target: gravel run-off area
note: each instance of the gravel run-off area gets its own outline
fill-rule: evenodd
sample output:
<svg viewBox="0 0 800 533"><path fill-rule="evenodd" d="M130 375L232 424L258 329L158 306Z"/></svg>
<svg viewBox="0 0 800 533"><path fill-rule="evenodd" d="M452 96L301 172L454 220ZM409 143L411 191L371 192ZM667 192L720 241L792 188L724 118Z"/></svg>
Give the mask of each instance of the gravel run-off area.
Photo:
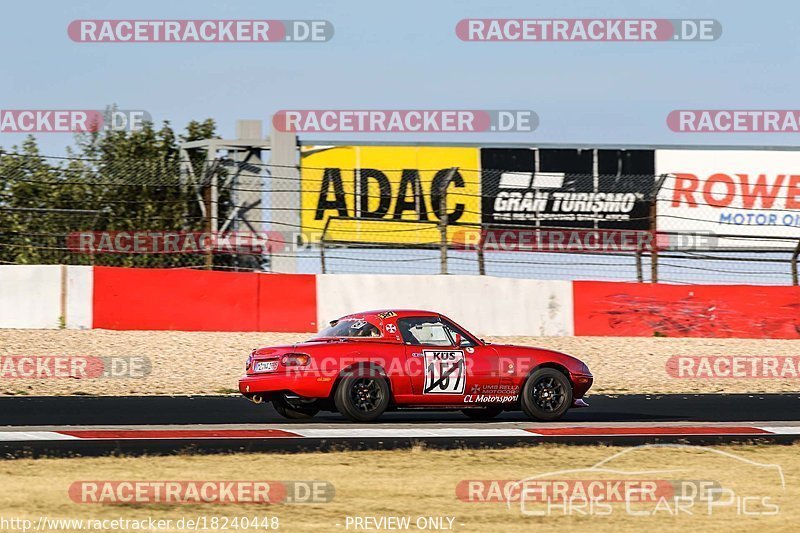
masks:
<svg viewBox="0 0 800 533"><path fill-rule="evenodd" d="M129 357L136 361L146 361L150 368L146 376L133 378L47 379L25 379L4 374L0 381L0 395L199 395L236 393L237 378L243 373L245 359L252 348L278 344L288 344L310 338L310 334L213 332L75 330L0 330L0 356L68 356ZM800 378L739 378L691 379L671 377L667 370L667 362L671 356L799 356L800 340L580 337L486 337L489 342L545 347L577 356L587 363L595 376L595 384L590 393L619 394L650 393L693 393L800 392Z"/></svg>

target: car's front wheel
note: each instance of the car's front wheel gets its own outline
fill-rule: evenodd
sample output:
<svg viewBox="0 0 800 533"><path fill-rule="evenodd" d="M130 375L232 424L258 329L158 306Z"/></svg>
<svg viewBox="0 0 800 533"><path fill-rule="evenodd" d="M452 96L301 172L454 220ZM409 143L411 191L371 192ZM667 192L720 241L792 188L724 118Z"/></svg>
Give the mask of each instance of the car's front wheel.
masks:
<svg viewBox="0 0 800 533"><path fill-rule="evenodd" d="M349 376L341 380L334 396L334 402L339 412L348 419L358 422L370 422L378 418L388 407L390 400L390 392L389 387L385 379L379 376L362 377L358 376Z"/></svg>
<svg viewBox="0 0 800 533"><path fill-rule="evenodd" d="M285 394L282 394L273 400L273 405L276 411L282 416L289 419L306 419L311 418L319 412L319 408L315 407L316 400L291 399L287 398Z"/></svg>
<svg viewBox="0 0 800 533"><path fill-rule="evenodd" d="M528 379L522 389L521 400L522 408L526 415L537 420L552 421L561 418L572 405L572 387L567 377L561 372L552 368L543 368L534 372Z"/></svg>

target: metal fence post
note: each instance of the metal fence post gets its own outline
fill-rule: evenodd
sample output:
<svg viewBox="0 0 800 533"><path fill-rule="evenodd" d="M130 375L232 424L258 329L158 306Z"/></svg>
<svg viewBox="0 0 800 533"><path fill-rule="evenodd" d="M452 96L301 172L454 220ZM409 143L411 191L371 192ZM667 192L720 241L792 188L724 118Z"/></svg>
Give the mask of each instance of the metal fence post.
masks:
<svg viewBox="0 0 800 533"><path fill-rule="evenodd" d="M636 268L637 282L641 283L643 282L642 253L640 248L636 250L635 256Z"/></svg>
<svg viewBox="0 0 800 533"><path fill-rule="evenodd" d="M658 279L658 250L657 225L657 200L658 202L657 194L655 194L651 203L650 216L650 225L652 238L651 247L651 283L657 283Z"/></svg>
<svg viewBox="0 0 800 533"><path fill-rule="evenodd" d="M212 212L212 206L214 202L214 195L212 192L212 186L210 185L204 188L203 195L203 200L206 206L205 229L208 235L216 237L215 226L215 218ZM205 267L210 270L213 269L213 249L209 248L205 253Z"/></svg>
<svg viewBox="0 0 800 533"><path fill-rule="evenodd" d="M205 188L203 197L206 204L206 230L211 237L216 241L218 234L219 224L218 220L219 204L218 175L218 163L216 151L214 145L209 145L205 160L203 182L209 181ZM214 265L213 247L206 251L205 263L205 267L211 271Z"/></svg>
<svg viewBox="0 0 800 533"><path fill-rule="evenodd" d="M326 275L326 267L325 248L326 236L330 222L333 217L329 217L325 222L319 241L320 254L321 268L321 273Z"/></svg>
<svg viewBox="0 0 800 533"><path fill-rule="evenodd" d="M68 313L68 268L66 264L60 264L60 304L59 327L62 329L66 328L69 320Z"/></svg>
<svg viewBox="0 0 800 533"><path fill-rule="evenodd" d="M326 270L325 249L325 240L323 236L319 242L320 253L321 269L321 274L326 274Z"/></svg>
<svg viewBox="0 0 800 533"><path fill-rule="evenodd" d="M484 248L484 238L483 229L482 225L479 227L480 235L477 253L477 257L478 265L479 275L486 275L485 265Z"/></svg>
<svg viewBox="0 0 800 533"><path fill-rule="evenodd" d="M448 224L447 201L447 190L451 181L458 169L457 167L452 167L443 183L440 198L440 204L439 208L440 218L440 274L448 274L447 256L448 252L448 239L447 230Z"/></svg>

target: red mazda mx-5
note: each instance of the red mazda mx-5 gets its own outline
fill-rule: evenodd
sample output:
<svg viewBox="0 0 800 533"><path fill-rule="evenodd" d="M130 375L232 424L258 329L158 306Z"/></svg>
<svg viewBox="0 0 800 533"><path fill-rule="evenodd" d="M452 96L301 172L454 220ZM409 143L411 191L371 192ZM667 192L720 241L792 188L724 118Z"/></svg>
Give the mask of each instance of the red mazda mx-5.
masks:
<svg viewBox="0 0 800 533"><path fill-rule="evenodd" d="M582 399L594 380L584 362L566 354L539 348L486 343L439 313L414 310L381 310L352 314L339 319L308 341L293 345L255 349L247 359L245 376L239 380L239 391L254 402L271 401L279 413L288 418L308 418L323 410L337 410L351 420L364 422L374 420L387 410L408 408L459 409L473 419L490 419L505 410L522 410L531 418L550 421L560 418L569 408L587 406Z"/></svg>

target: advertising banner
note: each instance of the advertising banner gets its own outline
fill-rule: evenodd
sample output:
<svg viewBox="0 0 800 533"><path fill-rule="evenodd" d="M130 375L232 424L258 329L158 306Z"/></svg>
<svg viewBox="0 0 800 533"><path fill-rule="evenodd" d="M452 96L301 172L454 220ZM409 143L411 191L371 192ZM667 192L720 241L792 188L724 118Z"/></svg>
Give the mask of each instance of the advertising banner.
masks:
<svg viewBox="0 0 800 533"><path fill-rule="evenodd" d="M441 234L437 225L442 215L442 188L448 181L445 206L448 223L476 224L480 223L480 162L478 148L441 147L346 146L342 147L306 147L301 156L301 221L303 230L311 240L318 239L327 226L325 240L358 244L430 245L440 242ZM452 238L458 227L448 228L448 238ZM459 169L451 176L452 167Z"/></svg>
<svg viewBox="0 0 800 533"><path fill-rule="evenodd" d="M656 154L656 169L658 173L669 174L659 192L657 224L659 231L685 233L708 232L718 235L717 247L736 249L794 249L800 239L800 152L791 151L725 150L658 150Z"/></svg>
<svg viewBox="0 0 800 533"><path fill-rule="evenodd" d="M653 151L645 150L502 149L481 149L482 187L482 222L487 224L545 227L644 230L650 229L650 201L655 181Z"/></svg>

